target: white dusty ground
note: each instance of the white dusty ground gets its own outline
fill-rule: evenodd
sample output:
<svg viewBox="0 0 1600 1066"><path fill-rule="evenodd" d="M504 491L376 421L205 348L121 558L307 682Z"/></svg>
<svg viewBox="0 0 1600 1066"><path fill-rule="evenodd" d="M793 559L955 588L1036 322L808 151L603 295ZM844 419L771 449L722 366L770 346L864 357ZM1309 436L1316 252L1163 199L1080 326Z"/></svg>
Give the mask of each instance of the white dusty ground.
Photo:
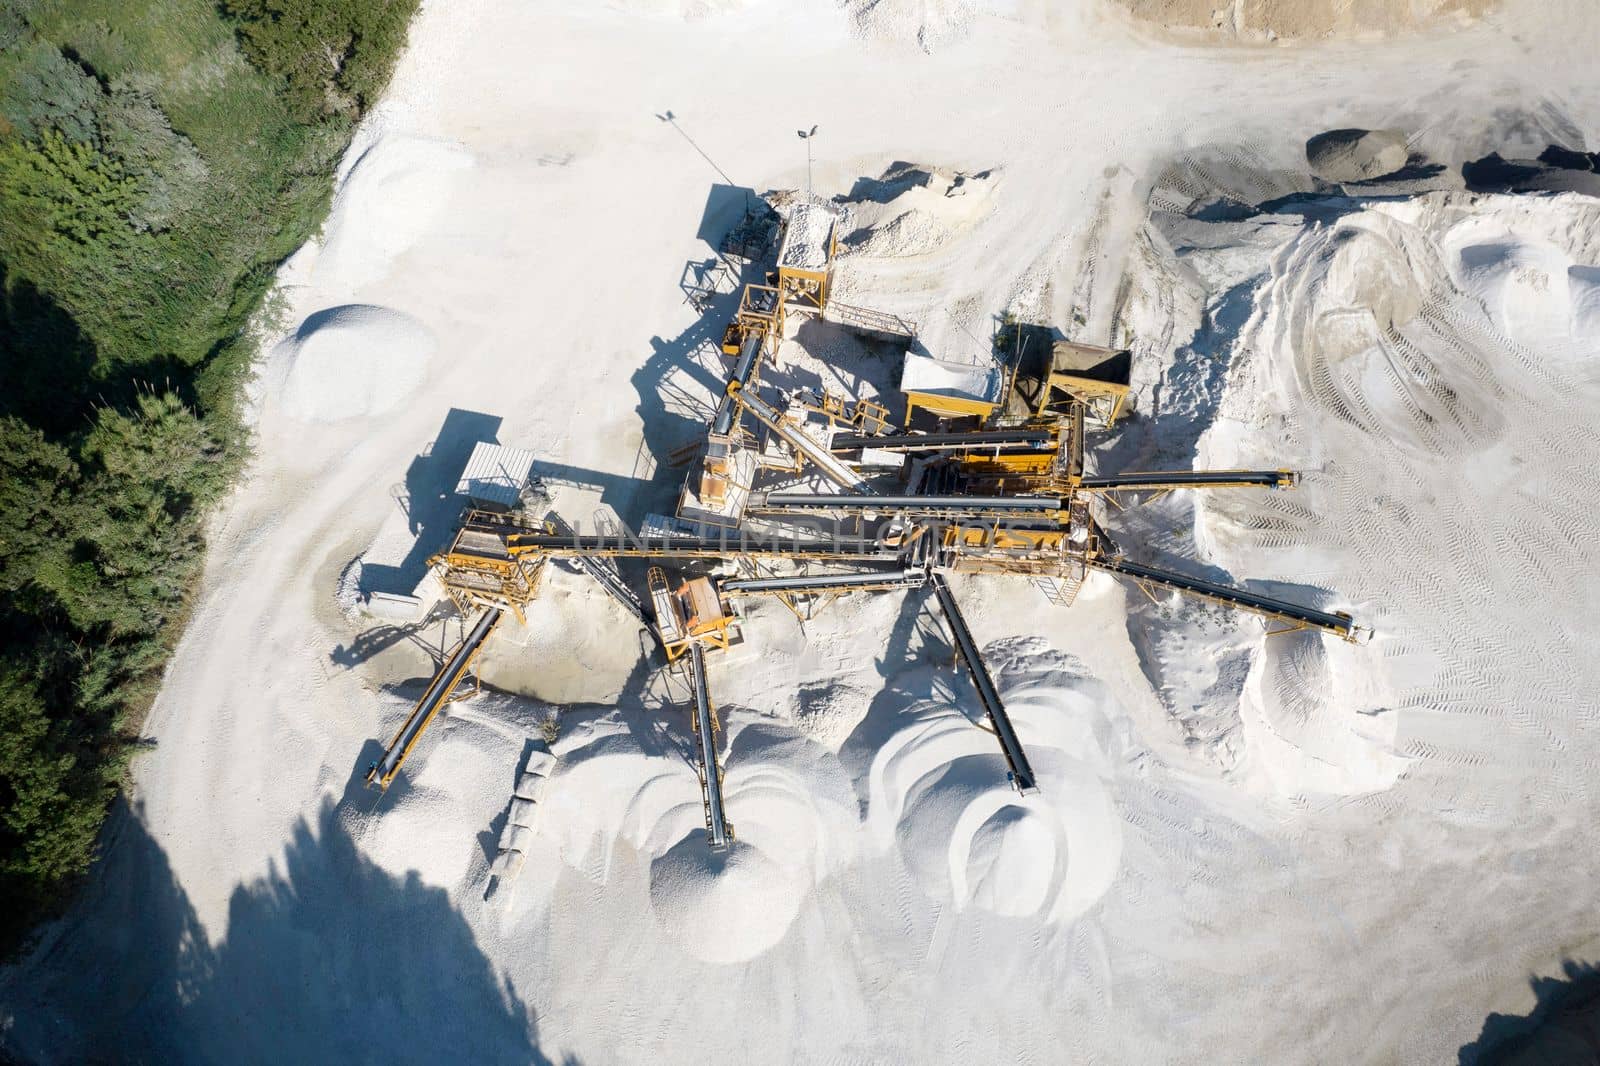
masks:
<svg viewBox="0 0 1600 1066"><path fill-rule="evenodd" d="M0 985L6 1045L28 1058L224 1061L1441 1062L1477 1036L1487 1013L1529 1008L1527 977L1600 952L1593 909L1597 667L1596 454L1600 441L1600 200L1445 193L1191 213L1196 197L1256 202L1311 188L1300 146L1328 127L1399 128L1442 163L1596 137L1600 88L1589 74L1600 25L1583 0L1513 0L1473 27L1374 43L1217 50L1154 43L1093 4L1009 5L1010 18L960 3L505 5L427 3L390 95L352 149L326 236L284 271L291 320L263 360L257 462L215 525L204 590L147 728L151 743L84 899ZM446 494L476 440L534 448L569 517L669 508L677 475L650 460L693 439L721 365L704 351L731 309L726 294L702 318L678 285L711 251L697 235L715 165L755 189L804 187L803 129L815 122L817 191L853 196L838 295L920 321L929 354L963 363L984 357L993 317L1004 310L1134 350L1139 415L1098 447L1102 469L1285 464L1308 472L1295 493L1165 497L1110 520L1132 553L1354 612L1379 635L1359 648L1311 635L1265 638L1259 622L1094 581L1067 612L1023 584L971 579L956 587L1044 785L1039 797L1015 797L938 623L919 599L864 597L804 625L768 604L711 674L726 726L727 805L741 843L715 860L703 850L682 683L645 660L646 641L586 577L558 571L525 626L496 635L485 679L508 692L453 706L382 801L359 787L364 768L406 712L450 623L411 631L347 613L357 582L404 594L455 516ZM558 711L557 762L519 880L485 901L488 868L526 752ZM815 325L784 351L789 383L891 387L893 363ZM873 182L897 159L942 167L930 186Z"/></svg>

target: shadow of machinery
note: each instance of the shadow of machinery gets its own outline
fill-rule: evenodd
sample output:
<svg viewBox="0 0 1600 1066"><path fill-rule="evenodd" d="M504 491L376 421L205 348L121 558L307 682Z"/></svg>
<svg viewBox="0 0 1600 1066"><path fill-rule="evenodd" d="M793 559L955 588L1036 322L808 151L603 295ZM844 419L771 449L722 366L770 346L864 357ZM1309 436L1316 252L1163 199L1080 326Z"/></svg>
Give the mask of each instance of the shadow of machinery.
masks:
<svg viewBox="0 0 1600 1066"><path fill-rule="evenodd" d="M674 337L650 337L651 352L629 377L639 399L636 409L642 424L642 440L634 477L639 480L629 500L618 499L612 508L625 518L636 518L650 510L668 509L684 475L681 465L673 465L667 458L699 443L725 389L727 368L720 348L724 329L737 313L743 288L748 283L766 281L766 259L746 260L723 252L724 242L749 212L765 210L764 202L750 189L728 184L712 184L695 234L711 254L686 261L677 285L697 317Z"/></svg>
<svg viewBox="0 0 1600 1066"><path fill-rule="evenodd" d="M453 408L448 412L434 440L410 464L405 478L402 503L414 541L404 560L396 566L363 565L360 590L366 595L375 592L409 595L425 574L427 559L448 544L468 499L454 490L475 447L480 443L497 443L502 420L499 416Z"/></svg>
<svg viewBox="0 0 1600 1066"><path fill-rule="evenodd" d="M103 855L71 917L46 932L34 954L0 976L0 996L14 1022L0 1036L5 1053L23 1061L237 1062L415 1062L550 1063L539 1050L537 1027L510 981L500 976L478 948L472 930L442 889L423 884L414 871L398 877L371 862L355 844L331 802L297 825L264 876L237 885L228 900L227 925L207 931L139 813L119 800L102 838Z"/></svg>
<svg viewBox="0 0 1600 1066"><path fill-rule="evenodd" d="M434 658L441 661L448 647L449 632L442 633L439 641L430 640L427 634L435 625L459 618L454 604L446 599L433 605L424 617L414 622L398 624L379 624L356 634L349 643L336 645L329 654L330 661L339 666L350 669L375 657L392 647L407 641L415 644Z"/></svg>
<svg viewBox="0 0 1600 1066"><path fill-rule="evenodd" d="M907 708L934 698L941 681L960 686L966 679L954 677L954 653L930 592L920 589L904 591L900 609L884 641L884 650L874 663L884 686L871 698L866 713L840 745L837 757L854 786L860 814L865 818L869 806L870 768L875 755L908 723ZM971 698L963 693L952 700L958 707Z"/></svg>
<svg viewBox="0 0 1600 1066"><path fill-rule="evenodd" d="M1462 1047L1458 1053L1459 1066L1593 1066L1600 1063L1600 968L1591 962L1563 961L1564 978L1532 977L1529 982L1538 1002L1526 1016L1489 1014L1477 1040Z"/></svg>

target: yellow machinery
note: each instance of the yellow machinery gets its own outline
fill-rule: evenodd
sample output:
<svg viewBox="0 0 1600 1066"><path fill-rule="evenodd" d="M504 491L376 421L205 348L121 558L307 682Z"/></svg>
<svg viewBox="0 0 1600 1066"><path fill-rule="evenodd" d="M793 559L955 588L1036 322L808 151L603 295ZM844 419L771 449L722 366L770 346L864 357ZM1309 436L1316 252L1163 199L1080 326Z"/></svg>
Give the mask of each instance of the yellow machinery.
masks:
<svg viewBox="0 0 1600 1066"><path fill-rule="evenodd" d="M747 284L742 291L740 305L733 318L725 328L722 338L721 349L725 355L736 357L741 354L745 340L753 334L760 334L765 344L774 347L782 337L785 317L782 288L773 285Z"/></svg>
<svg viewBox="0 0 1600 1066"><path fill-rule="evenodd" d="M1033 418L1067 414L1074 404L1082 405L1104 425L1111 426L1123 411L1130 391L1132 352L1065 341L1055 341L1049 351L1031 358L1023 357L1014 370L1007 400L1008 414Z"/></svg>
<svg viewBox="0 0 1600 1066"><path fill-rule="evenodd" d="M729 648L733 619L725 609L717 589L708 577L689 578L670 587L664 569L654 566L647 575L650 602L654 610L658 634L670 665L686 655L693 700L692 726L696 742L696 762L701 787L708 845L714 849L723 848L734 839L733 827L725 815L722 788L723 769L716 755L716 737L720 732L720 723L709 695L705 656L708 650Z"/></svg>
<svg viewBox="0 0 1600 1066"><path fill-rule="evenodd" d="M823 417L833 427L850 427L858 433L870 435L883 433L888 428L888 407L866 398L851 401L825 390L818 396L814 396L802 405L805 409Z"/></svg>
<svg viewBox="0 0 1600 1066"><path fill-rule="evenodd" d="M924 411L936 422L972 420L974 425L989 422L1001 410L1004 399L1004 376L998 368L960 364L908 353L902 365L901 389L906 399L905 425L910 428L916 425L918 410Z"/></svg>
<svg viewBox="0 0 1600 1066"><path fill-rule="evenodd" d="M710 578L700 577L684 580L674 588L669 587L664 569L653 566L647 576L650 603L654 611L658 632L669 662L677 661L693 645L721 649L729 648L734 619L726 610Z"/></svg>
<svg viewBox="0 0 1600 1066"><path fill-rule="evenodd" d="M439 575L445 591L465 617L484 607L510 610L520 622L525 623L524 608L537 592L542 575L542 559L512 556L505 549L505 532L519 528L509 516L493 512L470 511L447 549L428 561Z"/></svg>
<svg viewBox="0 0 1600 1066"><path fill-rule="evenodd" d="M810 199L798 201L792 206L780 246L777 268L777 285L783 302L796 304L818 312L826 307L837 243L838 211L829 204Z"/></svg>
<svg viewBox="0 0 1600 1066"><path fill-rule="evenodd" d="M369 767L365 780L368 785L375 784L386 790L423 733L443 706L451 700L502 617L502 608L492 607L479 613L461 641L446 659L380 758Z"/></svg>
<svg viewBox="0 0 1600 1066"><path fill-rule="evenodd" d="M1312 608L1128 560L1100 532L1090 502L1124 493L1158 494L1184 488L1291 487L1297 478L1288 470L1147 471L1096 476L1085 471L1086 420L1112 425L1128 406L1131 353L1041 337L1030 359L1021 338L1010 373L908 355L902 378L908 424L892 432L882 403L823 394L794 405L760 395L762 360L777 353L788 310L822 315L828 307L839 217L830 205L805 200L791 210L771 285L747 285L721 347L736 358L708 431L700 465L684 487L676 527L669 519L651 528L694 532L581 536L552 514L535 524L515 514L469 511L448 547L429 562L469 627L366 778L386 789L434 717L457 690L506 612L523 622L550 558L572 559L659 636L670 669L687 672L694 699L692 720L709 844L719 849L734 839L725 815L716 741L720 726L706 680L706 656L735 643L738 624L722 595L772 594L789 604L853 593L931 587L1005 754L1013 783L1025 793L1036 786L1025 754L943 576L951 572L1018 575L1038 583L1052 603L1069 605L1091 569L1108 573L1151 594L1165 589L1262 615L1273 631L1316 630L1354 641L1363 633L1347 613ZM623 558L785 564L785 569L717 584L710 577L672 577L659 565L647 572L648 606L628 588L612 561ZM801 473L802 461L832 484L823 492L772 492L755 481ZM868 450L900 456L907 489L895 496L859 456ZM755 435L741 422L746 414L794 456L787 475L754 451ZM874 329L884 336L907 336L913 328L887 315ZM834 523L824 533L798 523L806 517ZM938 424L925 433L910 423L917 413Z"/></svg>

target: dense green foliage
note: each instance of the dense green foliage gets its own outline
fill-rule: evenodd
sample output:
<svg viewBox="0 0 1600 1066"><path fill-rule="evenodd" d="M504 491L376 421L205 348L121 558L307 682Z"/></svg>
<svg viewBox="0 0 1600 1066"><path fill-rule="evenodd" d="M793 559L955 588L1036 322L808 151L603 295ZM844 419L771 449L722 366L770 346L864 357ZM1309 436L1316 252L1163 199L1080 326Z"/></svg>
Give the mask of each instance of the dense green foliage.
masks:
<svg viewBox="0 0 1600 1066"><path fill-rule="evenodd" d="M387 78L389 58L401 44L416 0L370 0L364 3L331 3L326 0L224 0L224 8L241 22L240 37L248 57L260 68L283 78L287 94L301 116L307 119L330 113L348 113L369 106Z"/></svg>
<svg viewBox="0 0 1600 1066"><path fill-rule="evenodd" d="M205 512L224 492L245 451L235 403L251 347L246 327L279 262L310 234L327 207L332 168L360 114L382 90L417 0L107 0L11 0L0 7L0 950L9 949L37 918L58 906L71 879L84 871L198 574Z"/></svg>

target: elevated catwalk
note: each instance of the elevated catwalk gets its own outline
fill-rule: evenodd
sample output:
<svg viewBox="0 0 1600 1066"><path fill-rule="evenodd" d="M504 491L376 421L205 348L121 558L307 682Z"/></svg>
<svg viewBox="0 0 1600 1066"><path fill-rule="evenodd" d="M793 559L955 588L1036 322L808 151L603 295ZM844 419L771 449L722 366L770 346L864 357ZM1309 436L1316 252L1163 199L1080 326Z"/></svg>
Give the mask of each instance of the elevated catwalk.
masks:
<svg viewBox="0 0 1600 1066"><path fill-rule="evenodd" d="M1009 770L1009 777L1014 787L1024 795L1036 792L1037 788L1033 772L998 693L955 601L942 575L935 573L930 576L929 581L954 638L957 651L967 670L998 739Z"/></svg>
<svg viewBox="0 0 1600 1066"><path fill-rule="evenodd" d="M824 477L843 488L860 494L871 494L872 491L860 474L833 454L826 443L817 439L803 426L794 422L760 398L755 391L737 387L730 381L729 393L758 419L802 456L813 464Z"/></svg>
<svg viewBox="0 0 1600 1066"><path fill-rule="evenodd" d="M721 583L721 590L728 595L773 594L795 596L834 594L857 591L885 591L895 589L919 587L927 582L927 573L920 569L894 569L825 575L802 575L783 577L732 580Z"/></svg>
<svg viewBox="0 0 1600 1066"><path fill-rule="evenodd" d="M1325 612L1229 586L1120 559L1097 557L1086 560L1088 566L1141 584L1166 588L1207 599L1285 622L1291 630L1312 628L1332 633L1348 641L1357 642L1365 631L1356 626L1350 616L1343 613Z"/></svg>
<svg viewBox="0 0 1600 1066"><path fill-rule="evenodd" d="M962 450L1013 449L1041 450L1055 447L1058 432L1054 426L1014 429L987 430L959 433L896 434L875 436L867 434L842 434L834 438L832 446L835 451L847 451L865 448L894 451Z"/></svg>
<svg viewBox="0 0 1600 1066"><path fill-rule="evenodd" d="M1077 487L1087 492L1103 492L1133 490L1166 490L1188 488L1253 487L1290 488L1298 482L1298 475L1289 470L1217 470L1213 471L1166 471L1128 472L1105 477L1084 477Z"/></svg>
<svg viewBox="0 0 1600 1066"><path fill-rule="evenodd" d="M689 536L652 536L625 534L609 536L563 536L551 534L511 534L505 538L506 551L514 557L531 555L558 558L598 557L676 559L769 558L799 560L846 560L893 559L897 552L866 539L809 540L776 536L743 535L735 529L726 536L697 537Z"/></svg>
<svg viewBox="0 0 1600 1066"><path fill-rule="evenodd" d="M387 789L411 751L440 709L448 700L466 675L472 663L503 616L501 608L490 608L477 617L467 635L451 654L437 673L379 760L369 768L365 783Z"/></svg>
<svg viewBox="0 0 1600 1066"><path fill-rule="evenodd" d="M864 513L939 516L977 516L986 517L1031 516L1065 511L1068 501L1057 496L899 495L869 496L785 493L767 493L753 497L748 509L753 512L775 514L800 514L837 511Z"/></svg>
<svg viewBox="0 0 1600 1066"><path fill-rule="evenodd" d="M703 648L697 643L690 646L690 670L694 701L694 727L698 767L705 812L708 845L714 849L725 848L733 837L733 831L725 816L722 786L722 771L717 759L715 740L716 729L709 694Z"/></svg>

